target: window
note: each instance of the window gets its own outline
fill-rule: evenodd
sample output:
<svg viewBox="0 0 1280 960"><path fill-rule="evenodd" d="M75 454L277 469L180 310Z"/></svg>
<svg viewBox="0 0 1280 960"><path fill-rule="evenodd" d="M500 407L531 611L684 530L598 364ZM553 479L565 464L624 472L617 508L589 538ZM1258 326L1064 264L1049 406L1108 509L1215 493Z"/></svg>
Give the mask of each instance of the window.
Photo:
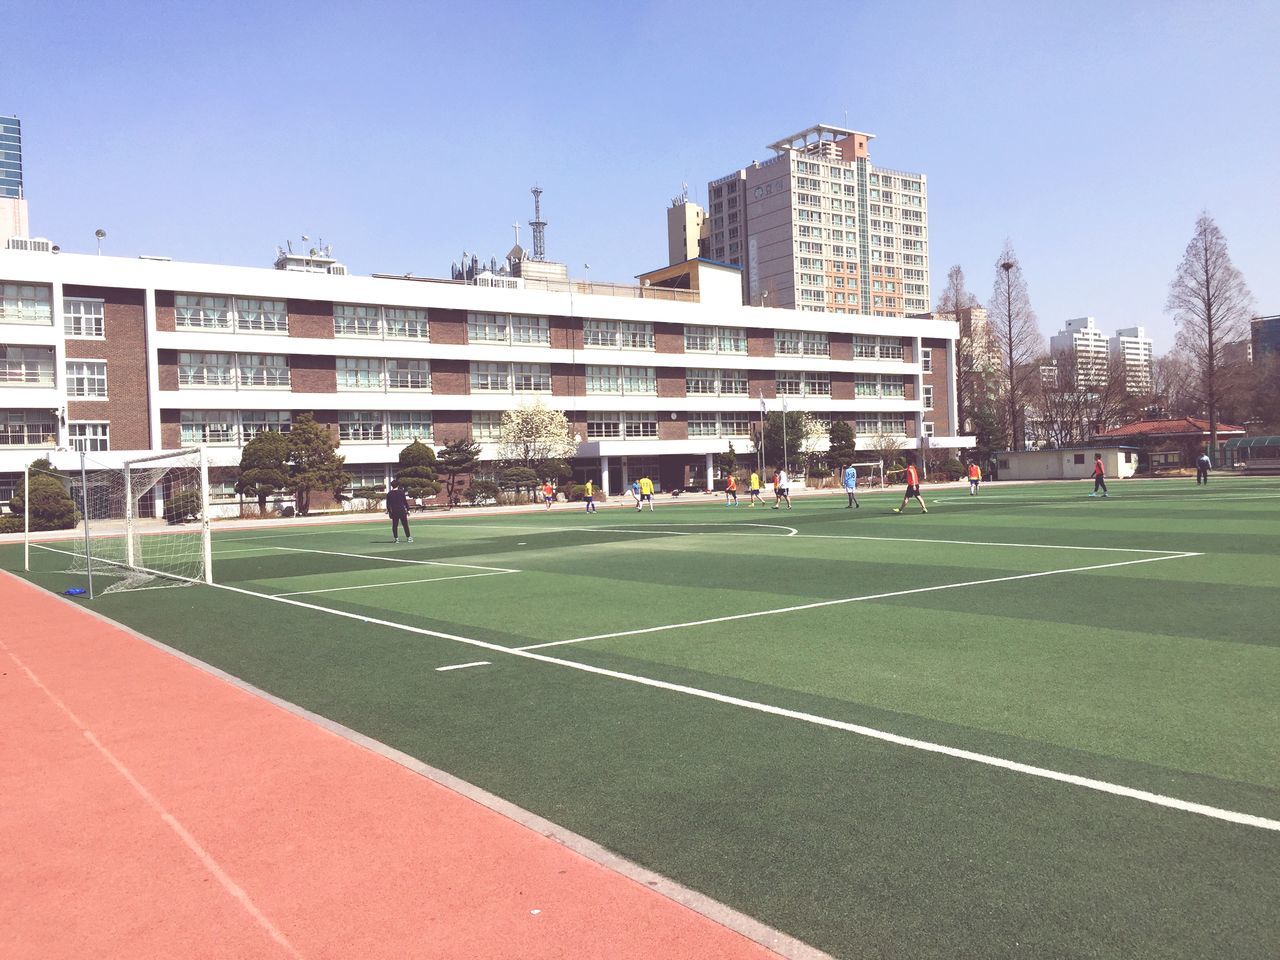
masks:
<svg viewBox="0 0 1280 960"><path fill-rule="evenodd" d="M366 494L385 490L387 482L387 466L380 465L367 465L347 466L343 468L350 478L350 482L343 491L353 496L362 496Z"/></svg>
<svg viewBox="0 0 1280 960"><path fill-rule="evenodd" d="M432 419L429 412L414 412L392 411L389 416L388 432L390 440L394 442L400 441L407 442L418 440L432 443Z"/></svg>
<svg viewBox="0 0 1280 960"><path fill-rule="evenodd" d="M587 365L586 370L586 394L617 394L621 392L620 368L612 366Z"/></svg>
<svg viewBox="0 0 1280 960"><path fill-rule="evenodd" d="M880 376L880 390L881 396L886 397L900 398L905 397L905 378L901 376Z"/></svg>
<svg viewBox="0 0 1280 960"><path fill-rule="evenodd" d="M0 283L0 323L15 323L39 325L52 325L53 319L51 297L51 286L9 283Z"/></svg>
<svg viewBox="0 0 1280 960"><path fill-rule="evenodd" d="M934 409L934 405L933 386L928 384L922 386L923 409L929 411Z"/></svg>
<svg viewBox="0 0 1280 960"><path fill-rule="evenodd" d="M181 440L184 445L206 444L232 444L236 442L237 433L233 414L227 410L212 411L192 410L180 411L180 422Z"/></svg>
<svg viewBox="0 0 1280 960"><path fill-rule="evenodd" d="M923 421L922 426L924 436L929 437L935 436L935 426L933 422L927 421Z"/></svg>
<svg viewBox="0 0 1280 960"><path fill-rule="evenodd" d="M688 436L693 437L715 437L719 435L719 420L715 413L696 412L689 415L688 426Z"/></svg>
<svg viewBox="0 0 1280 960"><path fill-rule="evenodd" d="M429 328L427 311L422 309L400 308L389 307L384 309L386 336L390 338L403 339L429 340Z"/></svg>
<svg viewBox="0 0 1280 960"><path fill-rule="evenodd" d="M0 410L0 446L53 446L57 439L57 426L54 412L50 410L11 410Z"/></svg>
<svg viewBox="0 0 1280 960"><path fill-rule="evenodd" d="M104 320L104 304L102 300L71 298L64 298L64 332L67 338L88 339L103 339L105 335Z"/></svg>
<svg viewBox="0 0 1280 960"><path fill-rule="evenodd" d="M477 441L495 441L499 439L501 424L503 415L501 411L480 411L472 413L472 440Z"/></svg>
<svg viewBox="0 0 1280 960"><path fill-rule="evenodd" d="M804 377L804 391L807 396L830 396L831 392L830 374L823 372L805 372Z"/></svg>
<svg viewBox="0 0 1280 960"><path fill-rule="evenodd" d="M69 397L103 399L107 398L107 374L105 361L68 361L66 365L67 373L67 392Z"/></svg>
<svg viewBox="0 0 1280 960"><path fill-rule="evenodd" d="M637 412L628 412L623 415L624 438L629 439L656 438L658 434L657 425L657 417L655 413Z"/></svg>
<svg viewBox="0 0 1280 960"><path fill-rule="evenodd" d="M801 335L797 331L775 331L775 352L779 355L798 355L802 353ZM821 299L820 292L817 297Z"/></svg>
<svg viewBox="0 0 1280 960"><path fill-rule="evenodd" d="M244 387L279 388L289 388L291 381L287 357L280 355L241 354L237 358L239 383Z"/></svg>
<svg viewBox="0 0 1280 960"><path fill-rule="evenodd" d="M103 452L109 449L108 435L109 425L105 422L71 422L68 426L68 434L72 449L81 452Z"/></svg>
<svg viewBox="0 0 1280 960"><path fill-rule="evenodd" d="M921 357L922 371L927 373L932 372L932 349L927 347L921 347Z"/></svg>
<svg viewBox="0 0 1280 960"><path fill-rule="evenodd" d="M747 373L743 370L720 370L720 394L725 395L747 395L748 389Z"/></svg>
<svg viewBox="0 0 1280 960"><path fill-rule="evenodd" d="M510 392L510 365L503 363L494 363L472 362L470 372L470 387L472 392Z"/></svg>
<svg viewBox="0 0 1280 960"><path fill-rule="evenodd" d="M0 346L0 386L38 386L53 387L55 383L55 356L53 347Z"/></svg>
<svg viewBox="0 0 1280 960"><path fill-rule="evenodd" d="M374 358L348 358L340 357L336 359L337 381L337 389L358 390L381 390L383 385L383 360Z"/></svg>
<svg viewBox="0 0 1280 960"><path fill-rule="evenodd" d="M717 339L716 330L711 327L686 325L684 331L684 347L686 352L714 352Z"/></svg>
<svg viewBox="0 0 1280 960"><path fill-rule="evenodd" d="M721 436L730 437L745 437L750 435L750 426L749 415L744 412L733 412L720 414Z"/></svg>
<svg viewBox="0 0 1280 960"><path fill-rule="evenodd" d="M805 356L829 356L830 350L828 334L819 332L803 332L802 337L802 349Z"/></svg>
<svg viewBox="0 0 1280 960"><path fill-rule="evenodd" d="M781 371L777 373L776 386L776 391L779 396L786 395L803 395L803 381L802 376L799 372Z"/></svg>
<svg viewBox="0 0 1280 960"><path fill-rule="evenodd" d="M655 341L652 323L630 322L622 322L621 327L621 345L623 349L651 351L655 349Z"/></svg>
<svg viewBox="0 0 1280 960"><path fill-rule="evenodd" d="M228 297L193 294L176 294L175 299L175 324L178 329L199 329L230 330L231 324Z"/></svg>
<svg viewBox="0 0 1280 960"><path fill-rule="evenodd" d="M334 331L336 336L381 337L380 307L373 305L334 304Z"/></svg>
<svg viewBox="0 0 1280 960"><path fill-rule="evenodd" d="M854 359L896 359L901 360L903 356L903 348L900 340L895 338L855 335L854 340ZM877 296L876 301L882 304L883 298Z"/></svg>
<svg viewBox="0 0 1280 960"><path fill-rule="evenodd" d="M719 353L746 353L746 330L740 326L723 326L719 332Z"/></svg>
<svg viewBox="0 0 1280 960"><path fill-rule="evenodd" d="M600 439L617 438L621 436L620 416L616 413L587 413L587 439Z"/></svg>
<svg viewBox="0 0 1280 960"><path fill-rule="evenodd" d="M1073 454L1073 463L1076 465L1083 465L1085 462L1085 458L1084 454Z"/></svg>
<svg viewBox="0 0 1280 960"><path fill-rule="evenodd" d="M236 329L241 332L288 333L288 321L286 305L284 301L241 298L235 298Z"/></svg>
<svg viewBox="0 0 1280 960"><path fill-rule="evenodd" d="M389 390L408 390L429 391L431 387L430 379L429 364L427 360L386 360L386 379Z"/></svg>
<svg viewBox="0 0 1280 960"><path fill-rule="evenodd" d="M509 343L509 329L508 318L504 315L481 313L468 313L468 342L477 343Z"/></svg>
<svg viewBox="0 0 1280 960"><path fill-rule="evenodd" d="M532 344L549 345L550 341L548 317L543 317L516 315L511 318L511 325L512 343L521 345Z"/></svg>
<svg viewBox="0 0 1280 960"><path fill-rule="evenodd" d="M619 346L620 325L616 322L589 319L584 321L583 332L584 347L604 347L615 348Z"/></svg>
<svg viewBox="0 0 1280 960"><path fill-rule="evenodd" d="M686 371L686 394L691 395L714 395L718 393L718 375L716 370L695 368L691 368Z"/></svg>
<svg viewBox="0 0 1280 960"><path fill-rule="evenodd" d="M243 442L247 443L259 434L266 431L272 431L283 434L289 432L291 428L291 413L287 411L241 411L241 433Z"/></svg>
<svg viewBox="0 0 1280 960"><path fill-rule="evenodd" d="M339 440L345 442L373 442L384 441L385 437L383 412L377 411L343 411L338 414L339 432Z"/></svg>
<svg viewBox="0 0 1280 960"><path fill-rule="evenodd" d="M855 397L860 398L879 397L879 378L873 374L855 374Z"/></svg>
<svg viewBox="0 0 1280 960"><path fill-rule="evenodd" d="M230 387L234 385L234 355L224 353L182 352L178 354L178 386Z"/></svg>
<svg viewBox="0 0 1280 960"><path fill-rule="evenodd" d="M549 364L527 364L517 363L512 365L512 380L515 392L528 392L551 393L551 373Z"/></svg>
<svg viewBox="0 0 1280 960"><path fill-rule="evenodd" d="M655 369L651 367L622 367L622 389L624 394L657 396L657 385Z"/></svg>

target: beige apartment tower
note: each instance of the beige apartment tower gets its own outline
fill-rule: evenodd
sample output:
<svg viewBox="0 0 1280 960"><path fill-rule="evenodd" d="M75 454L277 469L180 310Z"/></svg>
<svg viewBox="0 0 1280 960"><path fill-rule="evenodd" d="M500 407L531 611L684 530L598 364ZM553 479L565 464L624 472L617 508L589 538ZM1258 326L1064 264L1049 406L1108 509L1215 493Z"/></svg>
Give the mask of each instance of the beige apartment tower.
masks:
<svg viewBox="0 0 1280 960"><path fill-rule="evenodd" d="M786 307L806 311L891 317L925 313L930 310L927 183L925 175L875 167L868 156L872 134L820 124L768 145L775 155L708 183L710 258L743 268L744 300L750 305Z"/></svg>

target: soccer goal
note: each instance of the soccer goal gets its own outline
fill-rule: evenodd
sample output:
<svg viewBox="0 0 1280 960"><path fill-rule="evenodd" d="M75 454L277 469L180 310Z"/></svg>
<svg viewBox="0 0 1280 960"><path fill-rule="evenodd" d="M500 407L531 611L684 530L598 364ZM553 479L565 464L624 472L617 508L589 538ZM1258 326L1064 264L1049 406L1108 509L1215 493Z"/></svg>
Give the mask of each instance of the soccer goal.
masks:
<svg viewBox="0 0 1280 960"><path fill-rule="evenodd" d="M868 461L866 462L856 462L851 464L857 472L859 487L864 485L870 488L885 486L884 467L883 461Z"/></svg>
<svg viewBox="0 0 1280 960"><path fill-rule="evenodd" d="M80 469L48 474L58 479L74 503L79 536L58 544L56 551L69 557L66 571L86 575L89 596L150 586L212 583L211 543L208 516L208 465L204 448L179 450L130 460L118 468L93 464L82 454ZM31 492L41 471L29 470L25 487ZM30 518L33 511L27 510L27 542L31 546Z"/></svg>

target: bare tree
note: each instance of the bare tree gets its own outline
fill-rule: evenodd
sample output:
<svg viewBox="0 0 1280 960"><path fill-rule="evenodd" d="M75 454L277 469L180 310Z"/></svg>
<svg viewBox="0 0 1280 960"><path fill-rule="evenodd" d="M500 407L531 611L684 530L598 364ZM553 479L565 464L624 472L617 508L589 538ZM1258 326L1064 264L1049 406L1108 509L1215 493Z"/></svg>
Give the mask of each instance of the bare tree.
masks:
<svg viewBox="0 0 1280 960"><path fill-rule="evenodd" d="M1183 353L1175 350L1156 359L1153 364L1152 393L1148 406L1153 410L1169 417L1198 416L1204 411L1191 363Z"/></svg>
<svg viewBox="0 0 1280 960"><path fill-rule="evenodd" d="M1170 288L1165 310L1173 315L1178 325L1177 346L1190 360L1208 414L1211 450L1215 456L1218 448L1218 409L1224 393L1220 373L1224 363L1223 352L1225 345L1245 337L1253 300L1244 278L1231 262L1225 237L1206 211L1197 220L1195 233L1187 247Z"/></svg>
<svg viewBox="0 0 1280 960"><path fill-rule="evenodd" d="M1027 431L1036 441L1051 447L1065 447L1088 442L1100 431L1116 426L1136 413L1142 401L1130 396L1127 390L1127 371L1122 357L1113 357L1104 365L1082 365L1072 350L1063 350L1039 364L1039 375L1029 381L1027 395Z"/></svg>
<svg viewBox="0 0 1280 960"><path fill-rule="evenodd" d="M975 353L972 314L966 318L965 314L978 304L976 297L967 290L962 267L958 263L949 269L946 286L940 295L935 312L942 317L955 319L959 326L959 336L956 341L956 372L957 432L962 431L974 402L977 359Z"/></svg>
<svg viewBox="0 0 1280 960"><path fill-rule="evenodd" d="M996 274L989 310L993 334L1000 350L1004 367L1004 381L1002 387L1011 437L1011 450L1024 449L1023 410L1029 387L1038 375L1038 358L1044 347L1044 339L1038 328L1021 268L1011 243L1007 240L996 264Z"/></svg>

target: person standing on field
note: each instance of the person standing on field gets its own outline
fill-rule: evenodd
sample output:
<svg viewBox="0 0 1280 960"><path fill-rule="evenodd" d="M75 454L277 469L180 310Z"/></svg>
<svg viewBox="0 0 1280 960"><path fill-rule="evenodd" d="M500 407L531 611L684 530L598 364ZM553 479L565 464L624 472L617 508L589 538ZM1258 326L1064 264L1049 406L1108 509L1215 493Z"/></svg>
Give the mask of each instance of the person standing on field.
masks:
<svg viewBox="0 0 1280 960"><path fill-rule="evenodd" d="M633 480L630 486L630 490L635 502L637 510L638 512L640 509L642 500L641 497L641 490L639 480Z"/></svg>
<svg viewBox="0 0 1280 960"><path fill-rule="evenodd" d="M981 470L979 465L975 460L969 464L968 471L969 489L969 495L973 496L977 495L981 479Z"/></svg>
<svg viewBox="0 0 1280 960"><path fill-rule="evenodd" d="M860 506L856 496L857 476L856 469L851 463L844 468L842 475L842 485L847 495L849 501L846 508L856 508Z"/></svg>
<svg viewBox="0 0 1280 960"><path fill-rule="evenodd" d="M1105 481L1105 468L1100 454L1096 456L1093 472L1094 489L1089 496L1094 497L1098 495L1098 490L1101 489L1101 495L1104 499L1108 497L1107 487Z"/></svg>
<svg viewBox="0 0 1280 960"><path fill-rule="evenodd" d="M892 512L901 514L905 508L909 499L914 498L920 505L924 514L929 513L920 494L919 475L916 466L909 463L906 468L906 489L902 503L899 508L894 508Z"/></svg>
<svg viewBox="0 0 1280 960"><path fill-rule="evenodd" d="M754 507L757 503L762 504L761 491L761 482L759 474L755 471L751 472L749 480L749 506Z"/></svg>
<svg viewBox="0 0 1280 960"><path fill-rule="evenodd" d="M546 479L542 491L547 510L550 510L554 500L554 488L550 479Z"/></svg>
<svg viewBox="0 0 1280 960"><path fill-rule="evenodd" d="M397 481L393 481L386 498L386 510L391 520L393 531L393 542L399 543L399 527L403 525L405 535L409 543L413 543L408 518L409 509L407 496Z"/></svg>
<svg viewBox="0 0 1280 960"><path fill-rule="evenodd" d="M737 487L737 482L735 476L731 473L727 476L725 489L726 497L726 506L738 506Z"/></svg>
<svg viewBox="0 0 1280 960"><path fill-rule="evenodd" d="M594 502L594 487L592 479L587 479L584 486L584 500L587 513L593 513L597 512L597 508Z"/></svg>
<svg viewBox="0 0 1280 960"><path fill-rule="evenodd" d="M792 505L789 494L789 478L785 470L780 470L776 476L776 487L775 489L776 501L773 509L779 509L781 502L785 501L788 510L792 510Z"/></svg>
<svg viewBox="0 0 1280 960"><path fill-rule="evenodd" d="M637 511L641 510L644 502L647 502L651 513L654 509L654 503L653 499L654 491L654 486L652 481L648 476L644 476L639 481L639 490L641 503L637 505Z"/></svg>
<svg viewBox="0 0 1280 960"><path fill-rule="evenodd" d="M1207 452L1203 452L1197 460L1196 469L1196 481L1197 485L1203 484L1207 485L1209 477L1209 472L1212 466L1210 457Z"/></svg>

